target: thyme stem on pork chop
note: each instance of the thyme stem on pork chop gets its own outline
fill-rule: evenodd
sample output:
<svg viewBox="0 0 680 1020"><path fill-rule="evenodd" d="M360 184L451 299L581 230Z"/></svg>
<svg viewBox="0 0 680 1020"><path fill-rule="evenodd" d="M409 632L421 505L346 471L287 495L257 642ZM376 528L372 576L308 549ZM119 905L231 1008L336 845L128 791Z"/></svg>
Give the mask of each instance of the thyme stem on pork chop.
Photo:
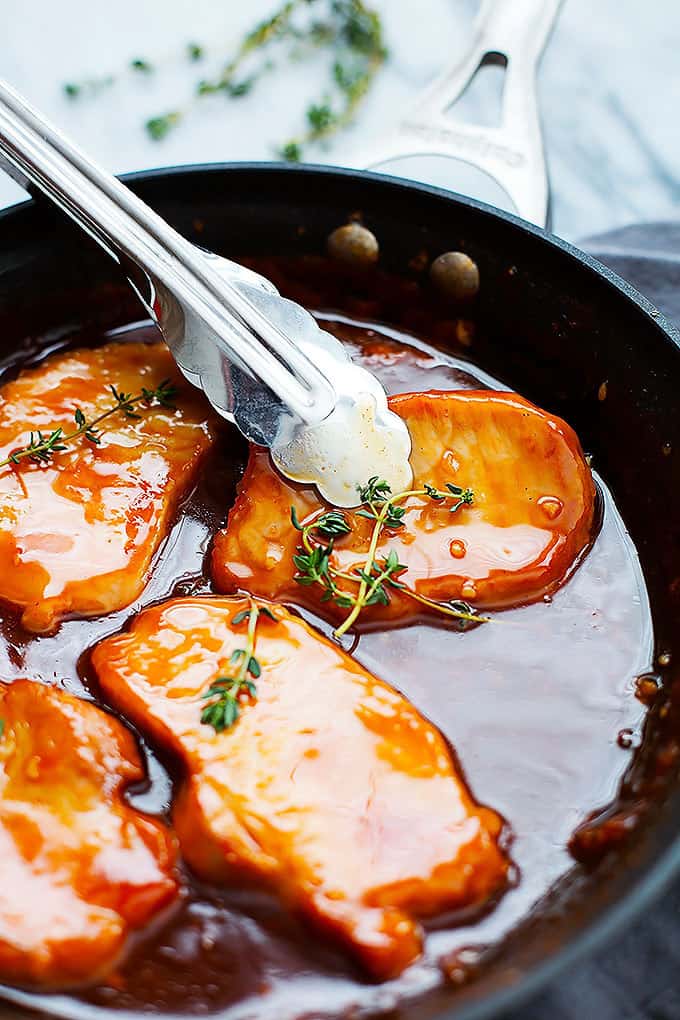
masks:
<svg viewBox="0 0 680 1020"><path fill-rule="evenodd" d="M117 389L115 385L109 386L114 403L95 418L88 419L80 407L74 409L74 422L77 428L67 433L61 425L45 435L40 429L30 433L29 440L25 446L14 449L6 458L0 461L0 468L7 466L16 466L25 459L35 463L48 463L54 455L67 449L70 444L82 438L92 445L99 445L102 431L98 426L113 415L121 413L128 420L138 420L142 416L135 410L143 405L173 408L172 402L176 395L176 389L166 378L153 390L144 387L136 394L126 393Z"/></svg>
<svg viewBox="0 0 680 1020"><path fill-rule="evenodd" d="M239 626L247 620L245 647L234 649L228 663L234 672L220 676L211 683L207 691L200 696L208 701L201 713L201 722L206 725L211 725L218 734L232 727L239 717L241 700L244 696L254 701L258 695L255 682L261 675L261 665L255 656L258 618L262 615L276 622L277 618L267 607L259 607L252 602L248 609L242 610L235 614L231 621L232 626Z"/></svg>
<svg viewBox="0 0 680 1020"><path fill-rule="evenodd" d="M318 586L324 589L320 599L350 610L344 621L334 632L336 637L342 636L355 622L365 608L374 605L389 606L391 591L395 590L429 608L458 620L463 624L487 622L487 618L479 616L467 603L456 600L440 603L419 594L398 579L407 568L399 560L396 550L390 548L382 558L377 558L378 543L385 530L394 532L406 528L407 501L413 497L422 497L446 507L451 514L474 501L473 491L447 482L445 491L425 482L422 487L393 494L387 481L374 476L359 491L361 506L354 514L374 521L364 563L350 572L342 571L332 560L336 540L352 532L352 526L346 515L339 510L327 511L305 524L300 524L295 509L291 507L291 523L301 534L301 543L293 559L296 570L294 580L302 586Z"/></svg>

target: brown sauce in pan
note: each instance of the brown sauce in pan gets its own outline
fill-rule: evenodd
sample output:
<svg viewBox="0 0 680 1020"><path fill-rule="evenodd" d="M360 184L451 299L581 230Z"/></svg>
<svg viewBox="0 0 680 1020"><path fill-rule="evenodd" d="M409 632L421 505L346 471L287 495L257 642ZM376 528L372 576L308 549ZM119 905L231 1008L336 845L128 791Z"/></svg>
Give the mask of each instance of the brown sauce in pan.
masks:
<svg viewBox="0 0 680 1020"><path fill-rule="evenodd" d="M518 868L517 882L488 914L456 928L431 928L424 958L397 980L380 986L368 982L341 956L312 935L265 894L205 888L188 878L188 895L174 913L136 943L108 983L72 996L38 996L6 989L6 997L52 1013L93 1017L114 1010L143 1010L164 1015L222 1013L231 1020L255 1016L275 1020L388 1011L443 982L442 961L466 947L496 944L513 929L558 879L575 866L566 846L575 828L593 811L614 800L638 742L645 710L635 695L635 678L649 668L652 655L652 629L646 593L635 551L606 488L601 482L602 523L592 548L566 585L548 602L497 614L497 622L463 633L422 623L404 629L364 634L353 648L359 660L408 696L452 741L474 795L506 816L513 833L511 853ZM156 560L152 578L139 602L124 611L98 620L65 622L54 636L34 638L21 631L12 613L3 610L0 676L9 679L22 676L58 684L90 698L98 695L89 669L87 649L106 635L116 632L143 606L174 595L211 591L204 565L213 533L224 522L245 457L245 443L227 426L195 493L186 503ZM353 354L365 358L390 391L498 386L482 372L405 334L335 316L325 317L325 326L348 343ZM165 814L171 797L171 775L147 750L151 782L145 791L131 791L131 801L149 812ZM146 329L138 326L120 337L142 339Z"/></svg>

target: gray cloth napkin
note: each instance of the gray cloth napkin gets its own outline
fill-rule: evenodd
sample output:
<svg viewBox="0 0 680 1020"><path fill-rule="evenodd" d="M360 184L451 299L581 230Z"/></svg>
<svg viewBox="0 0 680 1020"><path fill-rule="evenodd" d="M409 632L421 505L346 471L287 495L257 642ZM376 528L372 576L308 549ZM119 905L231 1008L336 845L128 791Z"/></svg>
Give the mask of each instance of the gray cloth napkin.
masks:
<svg viewBox="0 0 680 1020"><path fill-rule="evenodd" d="M680 223L661 223L631 225L606 234L590 237L581 243L582 248L611 268L653 302L660 311L680 327Z"/></svg>
<svg viewBox="0 0 680 1020"><path fill-rule="evenodd" d="M539 997L519 1010L506 1015L503 1020L661 1020L680 1020L680 878L664 896L618 939L565 973ZM626 227L613 232L588 238L580 244L582 248L608 266L633 285L670 319L680 326L680 223L650 223Z"/></svg>

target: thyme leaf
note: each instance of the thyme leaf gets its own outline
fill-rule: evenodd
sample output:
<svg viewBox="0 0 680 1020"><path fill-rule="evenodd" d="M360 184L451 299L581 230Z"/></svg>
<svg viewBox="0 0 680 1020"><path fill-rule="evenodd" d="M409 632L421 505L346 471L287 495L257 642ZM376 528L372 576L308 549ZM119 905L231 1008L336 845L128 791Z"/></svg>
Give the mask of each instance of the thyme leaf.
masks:
<svg viewBox="0 0 680 1020"><path fill-rule="evenodd" d="M67 82L63 84L63 91L67 98L74 100L84 98L93 98L97 96L102 92L113 86L115 79L114 75L105 75L100 77L85 79L79 82Z"/></svg>
<svg viewBox="0 0 680 1020"><path fill-rule="evenodd" d="M206 725L211 725L218 734L229 729L239 720L242 699L257 700L257 689L254 681L260 678L262 671L261 664L255 656L258 620L260 616L264 616L277 623L278 618L267 607L260 607L251 602L248 608L237 612L231 620L232 626L239 626L247 621L245 647L235 649L230 657L229 666L235 669L233 675L228 673L219 677L211 683L206 691L201 695L201 699L208 702L201 711L201 722Z"/></svg>
<svg viewBox="0 0 680 1020"><path fill-rule="evenodd" d="M146 131L153 140L161 140L179 123L182 118L182 111L175 110L159 116L153 117L147 120L145 124Z"/></svg>
<svg viewBox="0 0 680 1020"><path fill-rule="evenodd" d="M154 69L151 63L148 60L137 58L130 61L130 68L135 71L147 74L151 73Z"/></svg>
<svg viewBox="0 0 680 1020"><path fill-rule="evenodd" d="M278 149L280 157L290 162L299 162L303 157L305 145L322 141L350 125L387 56L380 16L363 0L286 0L271 15L253 26L237 44L217 75L199 80L193 88L193 100L218 93L234 100L248 95L263 78L278 67L323 51L330 56L328 79L321 95L308 102L304 111L300 136L285 141ZM183 119L190 110L188 106L151 117L144 124L148 136L156 141L163 140ZM70 99L93 97L119 80L120 76L108 76L64 83L63 90ZM125 72L150 77L157 66L147 59L138 57L126 63ZM200 62L205 55L204 46L192 41L183 48L189 62Z"/></svg>
<svg viewBox="0 0 680 1020"><path fill-rule="evenodd" d="M302 161L302 147L298 142L290 141L283 145L279 151L279 154L282 160L286 162L298 163Z"/></svg>
<svg viewBox="0 0 680 1020"><path fill-rule="evenodd" d="M101 431L99 424L115 414L121 413L129 420L138 420L141 416L136 409L142 405L172 408L172 401L177 391L169 380L165 379L154 389L142 388L140 393L134 395L120 391L113 384L110 388L114 403L103 412L90 421L79 406L74 409L74 423L76 427L73 431L66 433L61 425L46 435L40 430L30 432L28 442L25 446L14 449L6 458L0 461L0 467L19 465L23 459L35 463L48 463L56 453L62 452L81 437L91 444L99 446Z"/></svg>
<svg viewBox="0 0 680 1020"><path fill-rule="evenodd" d="M350 610L345 620L334 632L336 637L342 636L354 623L364 608L376 605L389 606L390 592L395 590L437 612L456 619L462 628L474 623L487 622L487 618L479 616L472 607L459 599L441 603L422 596L407 586L400 578L408 567L400 562L396 549L389 549L382 559L376 558L378 542L384 532L406 528L407 502L413 497L424 497L455 512L474 501L473 491L449 483L443 491L427 482L420 488L393 494L388 482L374 475L358 490L362 505L354 513L373 522L366 558L362 566L349 573L336 566L332 558L335 541L352 532L352 526L346 515L338 510L326 511L304 524L300 522L295 507L291 506L291 522L302 538L293 557L295 582L304 587L319 586L322 590L320 600Z"/></svg>

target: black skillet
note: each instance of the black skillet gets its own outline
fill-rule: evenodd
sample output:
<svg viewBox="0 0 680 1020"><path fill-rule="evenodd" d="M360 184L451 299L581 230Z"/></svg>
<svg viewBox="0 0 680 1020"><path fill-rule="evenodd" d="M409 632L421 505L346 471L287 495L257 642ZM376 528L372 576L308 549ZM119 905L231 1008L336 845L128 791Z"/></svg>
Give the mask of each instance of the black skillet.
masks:
<svg viewBox="0 0 680 1020"><path fill-rule="evenodd" d="M642 297L590 258L550 235L510 215L448 193L372 175L337 170L239 164L160 171L129 177L129 186L184 234L217 252L234 257L322 252L328 232L358 209L381 240L384 267L402 275L417 252L464 249L479 263L483 288L477 311L479 330L473 353L476 365L572 423L613 492L640 555L652 604L657 650L673 655L676 643L680 566L680 540L675 498L680 489L680 464L674 451L680 442L680 410L676 397L680 366L680 344L677 334ZM674 789L673 742L668 727L674 716L673 706L664 721L651 711L644 746L623 799L629 802L628 814L611 822L626 831L630 818L638 823L616 853L581 868L508 940L474 980L461 989L443 988L401 1015L475 1017L498 1015L554 976L559 969L621 930L680 869L680 794ZM0 215L0 309L4 355L31 347L27 338L39 336L48 346L68 334L86 338L128 323L136 313L108 259L57 214L40 203L29 203ZM636 785L642 772L653 778L643 798ZM607 401L597 399L603 380L607 380ZM664 671L670 692L673 665Z"/></svg>
<svg viewBox="0 0 680 1020"><path fill-rule="evenodd" d="M399 1017L455 1016L459 1020L497 1016L525 999L565 967L621 931L680 869L680 794L676 790L675 711L672 688L680 590L680 526L674 500L680 489L680 412L676 398L680 367L680 343L676 332L631 288L578 250L513 216L442 191L364 173L324 169L239 164L158 171L127 178L131 188L186 236L209 249L234 258L322 253L328 233L357 211L380 239L382 268L413 281L413 256L455 249L467 251L481 267L482 291L476 309L475 365L571 423L614 494L640 556L652 605L657 653L671 654L671 665L661 671L670 700L658 699L648 718L644 743L627 775L616 813L600 820L610 840L620 841L616 853L591 854L500 947L464 988L443 987L398 1012ZM82 343L143 315L106 256L40 200L0 214L0 316L3 358L14 362L18 353L35 354L34 337L43 351L68 336ZM521 175L509 175L516 202L528 214L540 219L546 198L534 192L531 206L522 203ZM495 149L487 158L509 167L514 153ZM401 305L387 302L385 316L400 326ZM462 134L447 141L460 146Z"/></svg>

